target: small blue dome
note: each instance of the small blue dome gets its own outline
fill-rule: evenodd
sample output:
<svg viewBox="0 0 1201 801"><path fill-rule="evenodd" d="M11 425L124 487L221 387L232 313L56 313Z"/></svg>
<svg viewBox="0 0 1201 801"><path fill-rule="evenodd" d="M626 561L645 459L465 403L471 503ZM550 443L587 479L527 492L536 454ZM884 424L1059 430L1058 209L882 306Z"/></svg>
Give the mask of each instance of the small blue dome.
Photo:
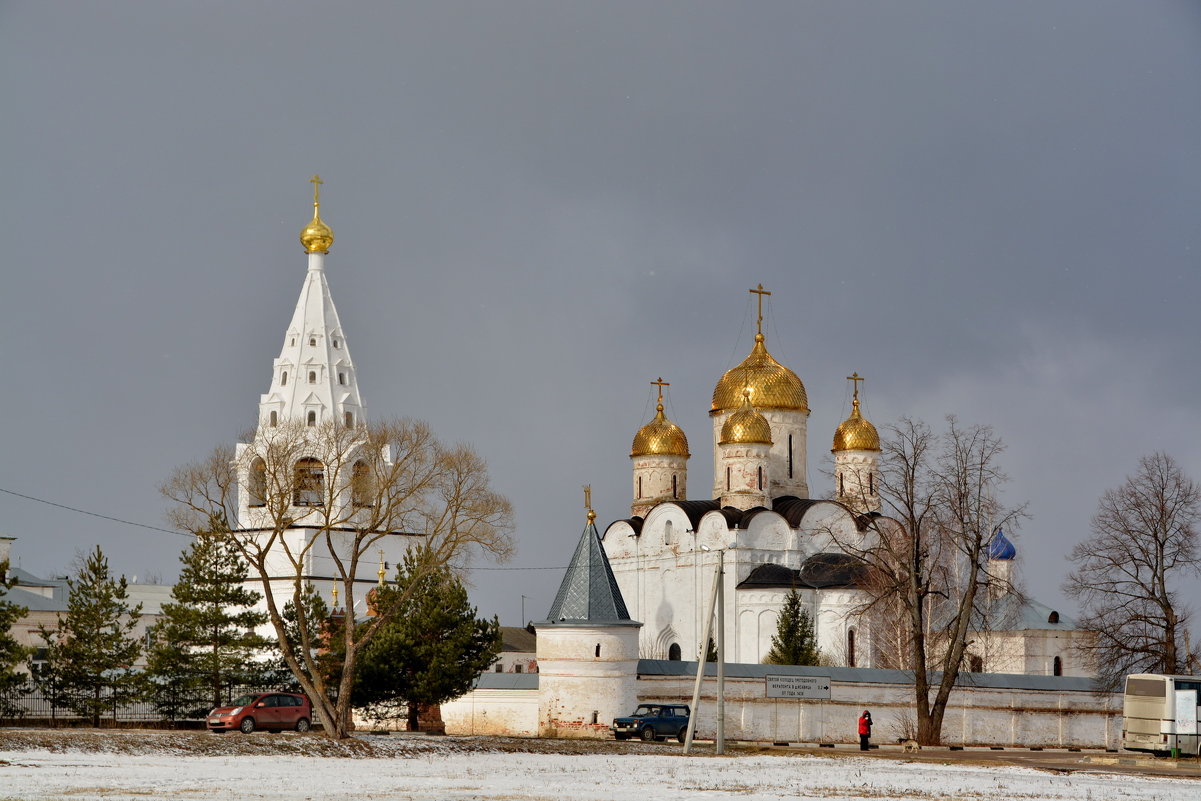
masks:
<svg viewBox="0 0 1201 801"><path fill-rule="evenodd" d="M991 539L987 549L989 559L1002 561L1013 560L1016 556L1016 548L1004 535L1001 530L998 530Z"/></svg>

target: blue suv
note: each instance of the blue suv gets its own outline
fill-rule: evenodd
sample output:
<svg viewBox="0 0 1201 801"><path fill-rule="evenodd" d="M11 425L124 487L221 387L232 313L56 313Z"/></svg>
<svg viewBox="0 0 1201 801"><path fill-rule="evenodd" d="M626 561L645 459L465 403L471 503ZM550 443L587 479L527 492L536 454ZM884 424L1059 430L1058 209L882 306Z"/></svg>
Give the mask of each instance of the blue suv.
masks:
<svg viewBox="0 0 1201 801"><path fill-rule="evenodd" d="M616 740L623 740L636 736L645 741L659 740L674 736L681 742L685 741L690 713L688 705L660 704L640 704L631 716L614 718L612 729Z"/></svg>

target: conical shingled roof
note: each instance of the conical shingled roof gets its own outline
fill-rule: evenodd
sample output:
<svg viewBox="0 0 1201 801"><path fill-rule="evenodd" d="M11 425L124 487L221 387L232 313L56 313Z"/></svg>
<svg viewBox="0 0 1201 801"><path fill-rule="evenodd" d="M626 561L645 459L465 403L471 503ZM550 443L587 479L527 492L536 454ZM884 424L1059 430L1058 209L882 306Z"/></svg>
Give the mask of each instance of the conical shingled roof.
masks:
<svg viewBox="0 0 1201 801"><path fill-rule="evenodd" d="M548 623L583 623L609 625L616 624L640 625L631 620L593 520L589 519L548 615Z"/></svg>

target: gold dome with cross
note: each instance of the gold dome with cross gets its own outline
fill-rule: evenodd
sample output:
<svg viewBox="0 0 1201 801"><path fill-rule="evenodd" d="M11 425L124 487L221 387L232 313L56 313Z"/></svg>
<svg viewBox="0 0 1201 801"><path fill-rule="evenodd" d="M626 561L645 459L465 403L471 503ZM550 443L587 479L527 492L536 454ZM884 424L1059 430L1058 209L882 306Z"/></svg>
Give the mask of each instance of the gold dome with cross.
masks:
<svg viewBox="0 0 1201 801"><path fill-rule="evenodd" d="M713 393L710 415L715 415L740 407L744 389L749 389L752 402L757 409L779 409L808 412L807 393L801 380L792 370L782 365L767 351L762 326L762 300L764 295L771 295L760 285L748 292L758 295L759 307L755 343L751 352L740 364L727 371L718 382Z"/></svg>
<svg viewBox="0 0 1201 801"><path fill-rule="evenodd" d="M854 382L853 404L851 415L837 427L834 437L832 452L859 450L877 451L881 450L879 435L875 426L861 415L858 388L859 383L865 380L856 372L846 378Z"/></svg>
<svg viewBox="0 0 1201 801"><path fill-rule="evenodd" d="M313 209L313 218L302 230L299 238L307 253L327 253L334 241L334 234L328 225L319 217L319 187L323 182L318 175L314 175L310 182L314 184Z"/></svg>
<svg viewBox="0 0 1201 801"><path fill-rule="evenodd" d="M671 385L660 378L650 384L659 386L659 393L655 417L638 431L633 440L630 456L635 457L649 455L668 455L681 456L686 458L690 456L686 436L680 427L665 417L663 402L663 387Z"/></svg>

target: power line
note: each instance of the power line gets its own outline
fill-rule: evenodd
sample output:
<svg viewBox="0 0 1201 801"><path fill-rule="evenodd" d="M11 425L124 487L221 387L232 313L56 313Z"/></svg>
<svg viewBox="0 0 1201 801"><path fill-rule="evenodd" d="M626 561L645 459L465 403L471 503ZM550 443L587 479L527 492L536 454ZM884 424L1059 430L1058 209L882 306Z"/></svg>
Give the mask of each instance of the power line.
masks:
<svg viewBox="0 0 1201 801"><path fill-rule="evenodd" d="M160 532L183 536L191 536L189 533L177 530L172 530L110 516L74 507L2 488L0 488L0 492L65 510L124 524Z"/></svg>

